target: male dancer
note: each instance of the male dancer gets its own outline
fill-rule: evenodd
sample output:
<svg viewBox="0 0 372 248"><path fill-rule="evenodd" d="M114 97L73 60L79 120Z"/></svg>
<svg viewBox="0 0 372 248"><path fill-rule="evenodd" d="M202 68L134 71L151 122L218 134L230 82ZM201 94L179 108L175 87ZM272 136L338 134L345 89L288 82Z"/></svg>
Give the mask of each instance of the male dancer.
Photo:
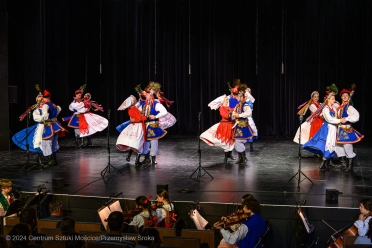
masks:
<svg viewBox="0 0 372 248"><path fill-rule="evenodd" d="M337 138L335 150L337 155L341 161L341 165L343 165L346 171L353 171L354 159L356 155L353 150L353 144L359 142L364 136L357 131L352 127L352 123L359 121L359 113L350 103L350 99L354 91L345 89L343 89L340 94L342 100L342 104L338 107L337 112L338 118L345 118L347 122L339 125L337 134ZM348 160L346 162L345 156Z"/></svg>
<svg viewBox="0 0 372 248"><path fill-rule="evenodd" d="M145 154L145 158L144 163L148 165L151 161L152 166L157 164L156 157L158 153L158 140L166 135L167 131L159 127L159 118L166 116L168 112L164 106L160 102L155 100L154 96L160 91L160 84L156 82L150 82L146 89L146 103L142 107L142 115L147 117L146 126L146 133L147 131L145 146L144 144L143 154ZM149 159L151 155L151 160Z"/></svg>

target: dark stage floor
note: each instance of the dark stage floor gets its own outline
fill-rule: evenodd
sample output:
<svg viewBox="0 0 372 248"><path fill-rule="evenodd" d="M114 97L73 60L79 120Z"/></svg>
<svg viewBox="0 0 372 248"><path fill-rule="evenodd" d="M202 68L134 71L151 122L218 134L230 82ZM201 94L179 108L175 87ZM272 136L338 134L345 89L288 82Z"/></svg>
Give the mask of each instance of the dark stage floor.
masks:
<svg viewBox="0 0 372 248"><path fill-rule="evenodd" d="M306 151L302 151L301 167L304 174L311 180L313 184L302 175L299 188L297 177L290 180L293 175L298 172L299 165L298 152L298 145L290 140L271 140L261 138L254 143L254 152L247 152L248 161L246 165L236 165L232 161L227 165L223 164L224 153L220 148L208 146L201 141L201 165L213 178L201 171L204 175L198 180L189 177L199 166L198 145L198 140L196 136L165 136L159 143L158 165L154 167L144 167L136 168L134 164L135 155L128 164L125 160L126 153L120 152L115 148L116 136L112 135L110 139L110 161L113 166L120 170L122 174L112 171L103 180L100 173L107 165L109 160L106 135L99 136L95 135L93 139L93 146L85 148L75 148L74 137L68 137L60 140L60 150L58 154L59 165L40 171L32 169L19 173L18 171L27 160L27 153L12 145L10 151L0 152L1 170L1 178L7 178L14 182L14 188L22 191L35 192L38 185L43 184L52 192L58 194L65 194L107 197L115 193L123 192L123 198L135 198L140 195L156 195L156 185L168 184L172 201L193 201L231 203L239 201L244 194L251 193L263 204L284 205L295 205L297 200L307 200L306 206L314 206L346 208L358 208L360 198L367 196L372 196L372 170L370 158L372 143L363 141L353 147L357 154L355 164L354 173L334 170L326 172L320 172L319 167L321 160ZM326 189L336 189L343 193L339 195L338 204L326 204L325 197ZM63 189L53 191L52 178L64 178L66 185ZM36 154L30 154L30 162L36 162Z"/></svg>

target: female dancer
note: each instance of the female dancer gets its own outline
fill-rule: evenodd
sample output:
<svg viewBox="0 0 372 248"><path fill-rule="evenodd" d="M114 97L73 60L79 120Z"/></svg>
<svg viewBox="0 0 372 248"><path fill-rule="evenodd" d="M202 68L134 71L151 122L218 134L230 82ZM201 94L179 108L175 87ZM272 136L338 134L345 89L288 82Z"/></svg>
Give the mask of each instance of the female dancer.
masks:
<svg viewBox="0 0 372 248"><path fill-rule="evenodd" d="M301 145L305 144L310 139L315 135L322 125L323 123L323 119L324 119L322 114L318 115L320 116L315 116L312 118L308 118L305 122L301 124ZM319 94L316 90L311 93L311 99L307 102L299 106L298 108L301 108L299 112L298 111L298 115L302 116L306 114L307 110L310 109L311 115L322 105L319 102ZM299 140L300 128L298 128L297 132L293 140L294 142L299 143Z"/></svg>
<svg viewBox="0 0 372 248"><path fill-rule="evenodd" d="M229 159L236 160L232 155L232 150L234 149L233 130L233 124L231 120L231 111L228 105L229 101L228 96L224 95L214 100L207 105L212 109L219 109L220 114L222 118L222 120L211 127L200 135L200 139L207 143L208 145L222 147L220 148L224 149L225 155L224 163L227 164L228 157Z"/></svg>
<svg viewBox="0 0 372 248"><path fill-rule="evenodd" d="M336 139L337 125L346 122L345 118L340 119L336 117L336 109L332 106L335 102L335 96L338 92L337 88L334 84L329 87L329 91L327 91L327 97L325 100L325 105L320 107L313 115L317 116L322 112L324 119L324 123L317 133L307 142L303 145L303 149L309 150L309 151L314 153L323 155L323 160L320 166L321 172L329 168L330 159L335 155Z"/></svg>
<svg viewBox="0 0 372 248"><path fill-rule="evenodd" d="M82 98L83 91L85 86L80 87L80 89L76 90L74 99L69 106L70 111L74 111L74 115L62 118L63 121L68 121L68 126L75 129L76 144L79 147L85 144L83 142L80 138L87 137L88 142L87 145L92 145L90 136L97 132L104 130L108 125L108 120L102 116L92 113L91 114L91 110L96 111L103 111L103 109L100 105L95 102L91 100L91 94L87 93L84 96L84 98Z"/></svg>
<svg viewBox="0 0 372 248"><path fill-rule="evenodd" d="M144 122L147 118L144 116L142 116L138 108L135 106L137 102L135 97L132 95L126 99L117 110L124 110L128 108L128 113L131 120L129 125L121 132L118 138L116 143L116 147L121 151L125 151L129 149L134 151L138 153L135 164L136 166L140 165L139 159L144 147L144 143L146 138L146 127Z"/></svg>

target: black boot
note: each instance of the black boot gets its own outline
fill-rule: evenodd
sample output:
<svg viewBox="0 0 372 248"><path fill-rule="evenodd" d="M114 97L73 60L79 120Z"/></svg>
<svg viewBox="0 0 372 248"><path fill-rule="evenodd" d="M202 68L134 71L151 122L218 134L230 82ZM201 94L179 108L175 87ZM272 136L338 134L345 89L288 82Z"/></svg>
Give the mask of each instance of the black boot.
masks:
<svg viewBox="0 0 372 248"><path fill-rule="evenodd" d="M235 163L235 164L239 164L242 163L243 159L242 153L238 152L238 159Z"/></svg>
<svg viewBox="0 0 372 248"><path fill-rule="evenodd" d="M245 164L248 160L246 156L246 153L244 152L242 152L242 162L240 163Z"/></svg>
<svg viewBox="0 0 372 248"><path fill-rule="evenodd" d="M233 157L232 152L233 151L226 152L229 153L227 155L229 156L227 157L233 160L235 160L235 157Z"/></svg>
<svg viewBox="0 0 372 248"><path fill-rule="evenodd" d="M149 165L151 162L150 157L150 153L149 151L146 155L145 153L145 158L143 162L142 163L142 164Z"/></svg>
<svg viewBox="0 0 372 248"><path fill-rule="evenodd" d="M43 164L41 158L42 154L38 154L37 163L37 165L40 169L48 167L47 165Z"/></svg>
<svg viewBox="0 0 372 248"><path fill-rule="evenodd" d="M327 168L327 166L328 160L322 160L322 162L319 168L320 168L321 171L325 171Z"/></svg>
<svg viewBox="0 0 372 248"><path fill-rule="evenodd" d="M330 168L337 168L340 166L336 164L334 164L332 157L331 159L326 160L329 161L327 163L327 167Z"/></svg>
<svg viewBox="0 0 372 248"><path fill-rule="evenodd" d="M224 164L226 165L229 157L229 152L225 152Z"/></svg>
<svg viewBox="0 0 372 248"><path fill-rule="evenodd" d="M153 166L157 164L156 157L157 156L151 156L151 163Z"/></svg>
<svg viewBox="0 0 372 248"><path fill-rule="evenodd" d="M141 154L137 154L137 156L135 162L135 166L140 166L141 165L140 160Z"/></svg>
<svg viewBox="0 0 372 248"><path fill-rule="evenodd" d="M253 149L253 142L250 142L250 150L252 153Z"/></svg>
<svg viewBox="0 0 372 248"><path fill-rule="evenodd" d="M348 158L348 160L347 167L345 171L353 171L353 159L355 158Z"/></svg>
<svg viewBox="0 0 372 248"><path fill-rule="evenodd" d="M83 145L82 138L81 140L80 136L75 136L76 145L77 147L81 147Z"/></svg>
<svg viewBox="0 0 372 248"><path fill-rule="evenodd" d="M344 156L342 157L340 157L340 161L341 165L340 163L340 168L345 169L347 168L347 164L346 157Z"/></svg>
<svg viewBox="0 0 372 248"><path fill-rule="evenodd" d="M48 157L47 155L48 160L49 160L47 164L47 166L52 166L56 165L54 160L53 155L49 155Z"/></svg>
<svg viewBox="0 0 372 248"><path fill-rule="evenodd" d="M92 146L92 141L90 136L89 136L85 138L87 139L86 147L87 146Z"/></svg>
<svg viewBox="0 0 372 248"><path fill-rule="evenodd" d="M58 165L57 156L56 157L56 153L55 151L52 155L55 162L55 165Z"/></svg>
<svg viewBox="0 0 372 248"><path fill-rule="evenodd" d="M133 152L133 150L129 150L128 155L126 157L126 161L130 162L130 159Z"/></svg>

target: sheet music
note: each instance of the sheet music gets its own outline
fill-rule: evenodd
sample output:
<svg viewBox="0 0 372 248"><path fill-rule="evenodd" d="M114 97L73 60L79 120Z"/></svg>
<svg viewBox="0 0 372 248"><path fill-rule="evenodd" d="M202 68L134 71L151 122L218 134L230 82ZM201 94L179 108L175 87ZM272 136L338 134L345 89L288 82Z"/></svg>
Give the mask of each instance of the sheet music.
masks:
<svg viewBox="0 0 372 248"><path fill-rule="evenodd" d="M115 201L111 203L107 206L104 206L97 210L98 213L100 217L102 223L105 229L106 230L107 230L107 226L108 224L107 220L111 212L117 211L122 212L123 212L119 201L117 200L115 200Z"/></svg>
<svg viewBox="0 0 372 248"><path fill-rule="evenodd" d="M308 224L302 212L300 211L298 211L299 216L300 216L305 227L307 231L307 233L313 232L312 231L312 229Z"/></svg>
<svg viewBox="0 0 372 248"><path fill-rule="evenodd" d="M190 216L194 222L198 230L205 230L205 227L208 223L208 221L207 221L201 216L197 210L193 210L191 214L190 215Z"/></svg>

